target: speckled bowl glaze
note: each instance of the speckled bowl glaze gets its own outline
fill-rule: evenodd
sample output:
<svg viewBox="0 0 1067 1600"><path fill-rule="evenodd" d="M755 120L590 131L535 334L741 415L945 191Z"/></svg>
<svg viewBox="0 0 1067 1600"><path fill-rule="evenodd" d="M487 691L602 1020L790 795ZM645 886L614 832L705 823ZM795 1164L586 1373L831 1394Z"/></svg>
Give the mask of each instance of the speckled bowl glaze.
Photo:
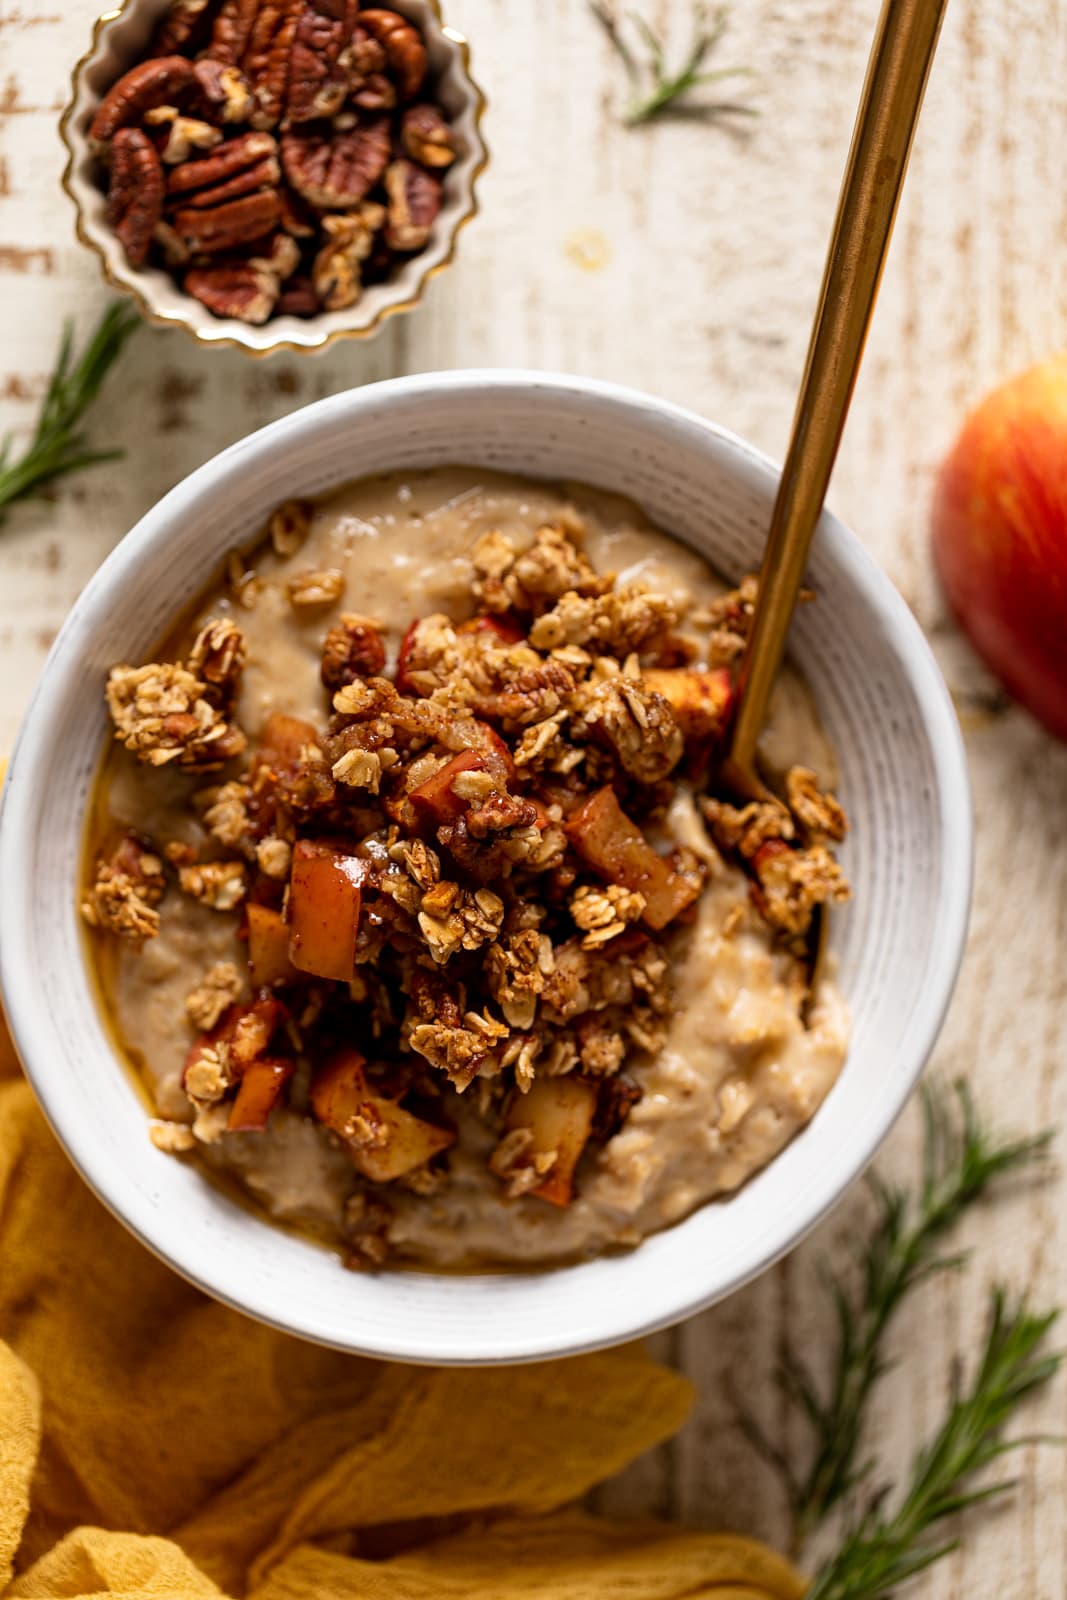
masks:
<svg viewBox="0 0 1067 1600"><path fill-rule="evenodd" d="M426 43L435 94L459 135L461 155L444 174L443 202L427 248L404 262L388 282L369 287L353 307L306 318L278 316L259 326L216 316L189 295L160 267L130 268L118 239L106 221L106 197L99 185L99 166L90 153L87 134L98 103L113 83L139 59L157 21L168 8L169 0L126 0L97 19L90 48L74 69L71 97L60 121L60 134L69 155L62 182L75 207L77 237L98 256L106 281L133 298L146 319L158 325L180 327L206 347L234 346L253 356L266 356L282 350L313 354L344 338L364 338L374 335L389 316L418 306L428 281L452 263L460 230L477 214L476 183L489 160L480 125L486 102L469 69L469 47L463 35L443 22L438 0L390 0L390 7L418 25Z"/></svg>
<svg viewBox="0 0 1067 1600"><path fill-rule="evenodd" d="M840 755L842 794L854 826L844 855L855 898L832 922L832 943L853 1020L852 1046L841 1077L812 1122L772 1164L728 1200L712 1203L627 1253L542 1272L463 1276L392 1271L360 1276L343 1271L335 1256L241 1209L191 1167L156 1151L147 1137L145 1110L104 1029L87 969L75 903L86 807L108 730L101 688L112 662L144 660L180 610L209 579L227 548L253 535L275 504L292 495L315 495L361 475L459 462L535 476L583 481L632 496L653 519L733 577L757 565L776 487L775 466L742 441L669 404L610 385L534 373L489 371L423 375L366 387L313 404L233 446L174 488L124 539L80 596L48 659L10 765L0 823L0 974L13 1031L29 1077L58 1136L91 1187L143 1242L203 1289L254 1317L326 1345L413 1362L490 1363L559 1356L628 1339L692 1314L742 1285L780 1257L833 1206L879 1148L916 1081L940 1028L964 943L971 880L971 812L963 751L952 704L924 638L905 604L853 535L828 512L823 515L810 566L821 599L797 617L792 646Z"/></svg>

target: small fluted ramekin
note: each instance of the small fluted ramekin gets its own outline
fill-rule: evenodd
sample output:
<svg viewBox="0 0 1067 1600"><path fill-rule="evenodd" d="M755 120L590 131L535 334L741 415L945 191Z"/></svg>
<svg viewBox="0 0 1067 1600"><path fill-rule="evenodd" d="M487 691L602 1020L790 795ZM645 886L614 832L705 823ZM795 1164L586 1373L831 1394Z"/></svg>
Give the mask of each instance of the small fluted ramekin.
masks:
<svg viewBox="0 0 1067 1600"><path fill-rule="evenodd" d="M219 318L183 290L162 267L131 268L106 217L106 197L100 185L100 168L89 149L88 130L98 103L114 82L138 60L169 0L127 0L97 18L89 50L73 68L71 97L60 121L60 134L69 154L62 182L75 207L77 237L96 254L107 282L133 299L146 319L157 325L181 328L205 347L235 346L255 357L282 351L319 353L339 339L373 337L389 316L414 309L420 302L427 282L453 262L461 229L477 214L476 185L489 160L481 128L486 99L470 73L468 40L444 22L438 0L389 0L389 5L418 26L426 43L435 95L459 137L461 154L444 175L443 203L426 248L404 262L388 282L369 286L355 306L306 318L278 316L257 327L234 318Z"/></svg>

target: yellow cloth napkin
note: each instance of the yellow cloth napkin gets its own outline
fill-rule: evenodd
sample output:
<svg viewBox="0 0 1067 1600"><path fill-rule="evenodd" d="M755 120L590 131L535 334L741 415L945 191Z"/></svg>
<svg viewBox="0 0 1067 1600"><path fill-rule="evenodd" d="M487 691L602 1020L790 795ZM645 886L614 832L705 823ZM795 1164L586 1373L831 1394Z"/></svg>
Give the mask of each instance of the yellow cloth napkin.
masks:
<svg viewBox="0 0 1067 1600"><path fill-rule="evenodd" d="M635 1348L530 1367L477 1370L411 1368L348 1357L270 1331L209 1300L156 1261L93 1199L57 1147L3 1037L0 1043L0 1593L4 1598L121 1596L125 1600L248 1594L252 1600L451 1600L476 1595L498 1600L585 1600L614 1595L631 1600L799 1600L806 1586L788 1564L753 1541L640 1523L613 1524L566 1506L678 1427L690 1406L689 1384Z"/></svg>

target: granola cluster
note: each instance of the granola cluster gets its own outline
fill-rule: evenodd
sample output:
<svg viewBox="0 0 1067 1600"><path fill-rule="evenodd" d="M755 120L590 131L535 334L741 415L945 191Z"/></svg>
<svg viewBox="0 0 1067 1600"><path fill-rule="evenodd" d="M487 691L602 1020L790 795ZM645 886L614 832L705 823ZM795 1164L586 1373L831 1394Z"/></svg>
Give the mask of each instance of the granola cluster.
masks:
<svg viewBox="0 0 1067 1600"><path fill-rule="evenodd" d="M317 1119L350 1154L356 1179L351 1205L353 1260L377 1262L387 1230L389 1184L428 1194L446 1182L460 1100L488 1131L486 1162L507 1195L570 1204L583 1150L614 1137L642 1093L633 1069L663 1045L671 1006L671 964L717 851L748 875L753 905L783 945L801 950L816 906L849 893L831 847L845 835L845 814L805 768L788 773L785 797L737 806L714 789L733 688L729 665L751 617L752 579L699 618L707 643L673 600L595 571L583 551L581 522L567 514L521 548L497 531L480 538L471 555L468 615L417 616L399 641L388 641L372 619L348 612L323 617L323 716L315 723L275 712L250 743L235 722L245 642L232 620L209 621L182 662L115 668L107 692L117 738L141 761L201 772L229 764L209 785L190 779L190 805L203 843L127 838L100 859L83 908L93 926L136 941L155 935L165 888L237 920L247 947L247 977L230 961L210 966L185 1002L193 1039L183 1074L194 1141L262 1130L280 1103ZM672 839L668 814L682 784L697 797L708 835L700 853ZM295 555L306 531L307 509L290 505L273 518L269 538L282 555ZM186 1148L185 1135L156 1130L152 1137L169 1148Z"/></svg>
<svg viewBox="0 0 1067 1600"><path fill-rule="evenodd" d="M367 284L388 280L406 259L427 247L442 202L443 176L461 148L430 82L428 51L418 26L391 9L359 5L359 0L171 0L140 60L111 86L97 108L88 135L107 190L107 217L131 267L159 266L171 271L187 293L217 315L259 325L275 315L313 316L354 306Z"/></svg>

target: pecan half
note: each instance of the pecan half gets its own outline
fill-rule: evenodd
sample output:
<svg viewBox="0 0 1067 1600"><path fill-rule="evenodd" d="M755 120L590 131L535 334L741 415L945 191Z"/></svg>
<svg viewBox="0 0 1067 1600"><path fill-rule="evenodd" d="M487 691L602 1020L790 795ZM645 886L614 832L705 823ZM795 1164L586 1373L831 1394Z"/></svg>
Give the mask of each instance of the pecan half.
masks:
<svg viewBox="0 0 1067 1600"><path fill-rule="evenodd" d="M224 65L239 66L247 48L260 6L260 0L225 0L216 17L206 56Z"/></svg>
<svg viewBox="0 0 1067 1600"><path fill-rule="evenodd" d="M441 206L441 180L407 158L390 163L385 174L385 187L388 198L388 215L384 235L386 242L392 249L406 253L422 249L428 241L432 227Z"/></svg>
<svg viewBox="0 0 1067 1600"><path fill-rule="evenodd" d="M394 11L383 9L361 10L359 23L386 51L390 73L403 100L413 99L423 84L427 68L426 50L418 31L404 18Z"/></svg>
<svg viewBox="0 0 1067 1600"><path fill-rule="evenodd" d="M249 165L228 180L194 192L183 199L183 203L196 208L206 208L220 205L261 189L271 189L279 182L280 170L277 158L271 155Z"/></svg>
<svg viewBox="0 0 1067 1600"><path fill-rule="evenodd" d="M252 87L255 105L250 119L253 127L261 129L273 128L280 121L286 101L290 69L290 58L294 37L301 12L302 0L262 0L241 65L244 73Z"/></svg>
<svg viewBox="0 0 1067 1600"><path fill-rule="evenodd" d="M304 126L284 132L281 143L282 162L288 180L297 191L314 205L327 209L346 209L359 203L380 179L389 161L391 142L389 119L383 116L369 119L351 129L338 132L322 132L320 125Z"/></svg>
<svg viewBox="0 0 1067 1600"><path fill-rule="evenodd" d="M163 168L158 153L148 136L140 129L122 128L113 137L111 172L107 201L107 220L118 236L131 267L139 268L145 265L156 227L161 222L164 190Z"/></svg>
<svg viewBox="0 0 1067 1600"><path fill-rule="evenodd" d="M208 156L185 163L167 176L167 198L177 195L187 196L191 192L219 187L276 154L277 145L273 136L265 132L248 132L237 136L220 145ZM190 198L182 201L186 204L201 203Z"/></svg>
<svg viewBox="0 0 1067 1600"><path fill-rule="evenodd" d="M193 42L206 22L211 0L174 0L153 33L149 54L156 57L173 55L181 52Z"/></svg>
<svg viewBox="0 0 1067 1600"><path fill-rule="evenodd" d="M270 190L261 191L209 208L184 208L174 212L173 224L180 237L194 253L214 254L229 251L241 245L259 240L274 229L280 217L280 207L276 193Z"/></svg>
<svg viewBox="0 0 1067 1600"><path fill-rule="evenodd" d="M353 90L351 98L353 104L363 110L371 111L390 110L397 105L397 92L391 80L383 73L373 73L366 76L358 88Z"/></svg>
<svg viewBox="0 0 1067 1600"><path fill-rule="evenodd" d="M423 166L430 168L443 168L451 164L457 156L457 146L454 133L436 106L424 103L410 108L404 112L401 124L401 144L405 154Z"/></svg>
<svg viewBox="0 0 1067 1600"><path fill-rule="evenodd" d="M333 116L341 109L349 88L347 61L342 58L352 38L358 0L311 0L300 14L293 38L290 60L287 107L288 119L295 123Z"/></svg>
<svg viewBox="0 0 1067 1600"><path fill-rule="evenodd" d="M251 87L238 68L205 56L194 64L198 100L202 113L214 122L228 125L247 121L253 111L253 97Z"/></svg>
<svg viewBox="0 0 1067 1600"><path fill-rule="evenodd" d="M276 273L248 261L217 262L211 266L190 268L183 280L183 289L219 317L233 317L244 322L260 325L269 318L279 299L279 283Z"/></svg>
<svg viewBox="0 0 1067 1600"><path fill-rule="evenodd" d="M146 111L160 106L178 103L195 83L192 63L180 55L155 58L140 62L115 83L101 102L91 123L88 136L91 149L98 157L106 154L109 144L119 130L141 121Z"/></svg>
<svg viewBox="0 0 1067 1600"><path fill-rule="evenodd" d="M283 186L280 192L281 208L281 227L295 239L311 239L317 236L317 218L304 201L287 186Z"/></svg>

